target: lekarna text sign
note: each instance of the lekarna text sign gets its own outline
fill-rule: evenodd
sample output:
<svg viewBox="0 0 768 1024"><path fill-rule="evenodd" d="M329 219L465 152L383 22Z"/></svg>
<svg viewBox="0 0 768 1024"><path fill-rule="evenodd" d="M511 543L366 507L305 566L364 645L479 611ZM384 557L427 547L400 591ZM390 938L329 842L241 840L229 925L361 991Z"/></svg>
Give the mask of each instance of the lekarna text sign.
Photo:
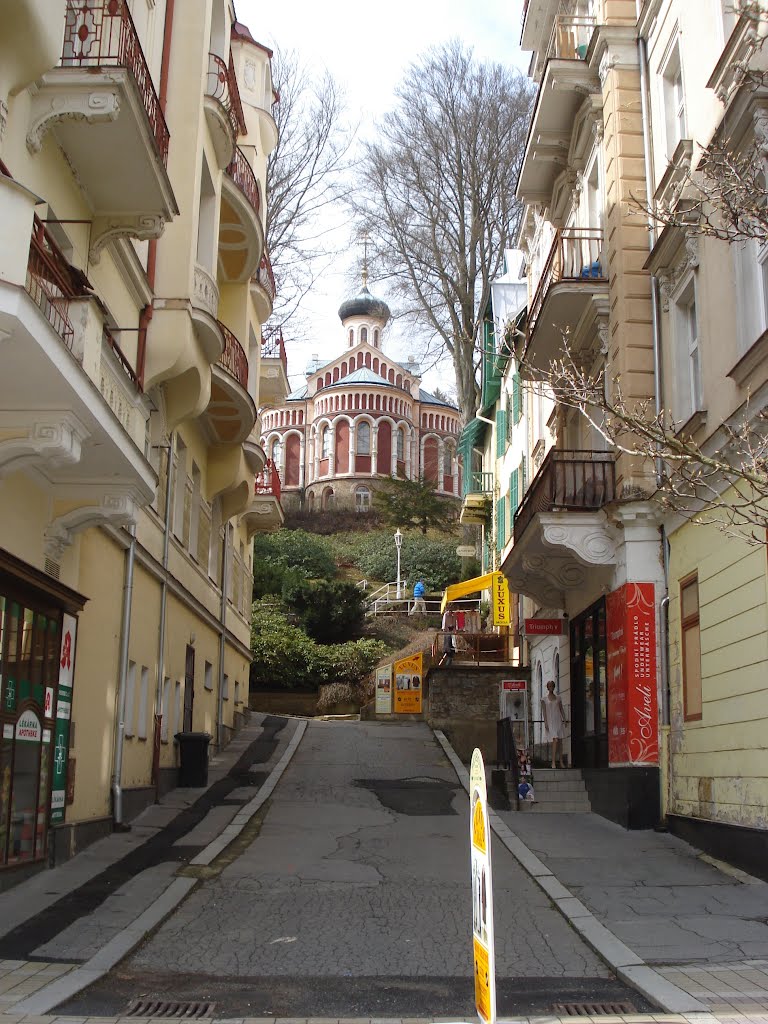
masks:
<svg viewBox="0 0 768 1024"><path fill-rule="evenodd" d="M495 1024L496 1015L495 966L490 830L489 824L484 764L480 750L474 749L470 771L470 835L473 938L473 966L476 1010L482 1024Z"/></svg>

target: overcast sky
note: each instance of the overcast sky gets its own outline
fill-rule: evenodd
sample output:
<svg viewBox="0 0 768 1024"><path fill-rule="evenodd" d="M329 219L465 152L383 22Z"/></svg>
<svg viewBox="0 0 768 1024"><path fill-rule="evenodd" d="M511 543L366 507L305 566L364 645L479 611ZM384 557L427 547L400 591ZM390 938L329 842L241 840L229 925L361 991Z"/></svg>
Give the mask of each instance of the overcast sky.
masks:
<svg viewBox="0 0 768 1024"><path fill-rule="evenodd" d="M235 0L237 15L259 42L286 50L295 48L304 60L321 69L327 68L344 88L352 121L360 121L360 134L367 137L375 128L375 121L393 105L394 90L406 67L429 47L457 37L473 48L478 57L511 64L527 72L528 58L519 48L523 0L390 0L385 6L346 0L292 0L283 4L258 0ZM350 292L347 275L360 261L360 254L349 250L342 237L337 272L327 274L304 302L302 311L312 325L313 338L300 344L286 332L286 345L292 388L302 385L307 362L315 352L325 359L333 358L343 348L344 340L336 310ZM383 343L393 357L402 359L418 349L397 335L397 328ZM429 389L446 384L445 370L425 373L424 384ZM386 293L370 280L370 290L386 298Z"/></svg>

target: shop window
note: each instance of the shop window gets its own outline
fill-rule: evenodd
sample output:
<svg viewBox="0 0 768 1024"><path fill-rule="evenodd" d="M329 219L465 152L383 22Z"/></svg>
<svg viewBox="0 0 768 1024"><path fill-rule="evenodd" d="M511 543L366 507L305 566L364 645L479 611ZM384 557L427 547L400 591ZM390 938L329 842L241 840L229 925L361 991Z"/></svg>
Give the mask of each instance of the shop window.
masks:
<svg viewBox="0 0 768 1024"><path fill-rule="evenodd" d="M699 600L698 577L696 573L680 583L680 590L682 666L683 670L683 700L684 720L689 721L697 721L702 719L703 708L702 693Z"/></svg>

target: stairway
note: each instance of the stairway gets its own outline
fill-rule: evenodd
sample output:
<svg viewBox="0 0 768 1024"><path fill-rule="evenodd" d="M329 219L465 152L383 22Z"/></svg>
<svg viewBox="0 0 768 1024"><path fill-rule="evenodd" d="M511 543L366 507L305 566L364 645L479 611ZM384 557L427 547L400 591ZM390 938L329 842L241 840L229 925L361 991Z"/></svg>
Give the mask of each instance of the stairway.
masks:
<svg viewBox="0 0 768 1024"><path fill-rule="evenodd" d="M521 801L519 809L531 812L546 813L583 813L592 810L580 769L565 769L535 768L533 774L534 802Z"/></svg>

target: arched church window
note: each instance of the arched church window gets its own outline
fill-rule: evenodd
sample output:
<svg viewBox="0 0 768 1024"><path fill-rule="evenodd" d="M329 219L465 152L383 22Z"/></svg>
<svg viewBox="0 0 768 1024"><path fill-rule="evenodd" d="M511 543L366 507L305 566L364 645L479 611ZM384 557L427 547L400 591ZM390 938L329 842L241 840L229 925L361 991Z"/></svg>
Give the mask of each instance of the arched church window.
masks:
<svg viewBox="0 0 768 1024"><path fill-rule="evenodd" d="M355 508L357 512L369 512L371 505L371 492L369 488L362 485L355 490Z"/></svg>
<svg viewBox="0 0 768 1024"><path fill-rule="evenodd" d="M404 456L405 448L405 431L403 427L400 427L397 431L396 447L397 451L397 461L404 461L405 455Z"/></svg>
<svg viewBox="0 0 768 1024"><path fill-rule="evenodd" d="M373 334L373 343L375 347L379 347L379 341L380 333L378 329L374 329Z"/></svg>
<svg viewBox="0 0 768 1024"><path fill-rule="evenodd" d="M371 428L368 422L362 421L357 425L356 436L356 452L360 455L370 455L371 449Z"/></svg>
<svg viewBox="0 0 768 1024"><path fill-rule="evenodd" d="M360 342L368 342L368 331L366 327L362 327L360 330Z"/></svg>
<svg viewBox="0 0 768 1024"><path fill-rule="evenodd" d="M275 438L272 442L270 456L274 465L279 468L282 464L283 443L281 438Z"/></svg>
<svg viewBox="0 0 768 1024"><path fill-rule="evenodd" d="M350 347L354 344L354 333L352 329L350 329L348 334L348 338Z"/></svg>
<svg viewBox="0 0 768 1024"><path fill-rule="evenodd" d="M326 425L322 428L321 441L321 458L325 459L330 457L331 433L330 427Z"/></svg>

